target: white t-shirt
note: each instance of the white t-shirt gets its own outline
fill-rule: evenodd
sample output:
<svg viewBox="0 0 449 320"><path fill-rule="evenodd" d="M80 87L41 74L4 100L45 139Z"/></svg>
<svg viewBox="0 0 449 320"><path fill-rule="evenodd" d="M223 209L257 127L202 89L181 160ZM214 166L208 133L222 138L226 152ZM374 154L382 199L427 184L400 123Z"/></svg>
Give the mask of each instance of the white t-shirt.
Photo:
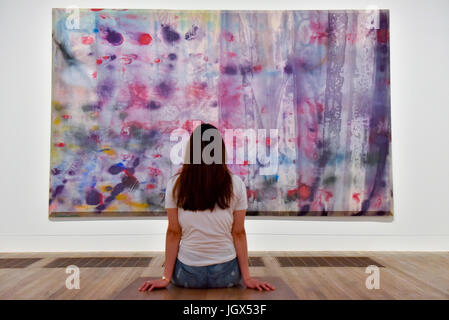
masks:
<svg viewBox="0 0 449 320"><path fill-rule="evenodd" d="M244 210L248 209L247 199L246 186L240 177L232 174L233 190L233 195L229 209L222 209L215 205L214 211L207 210L201 211L191 211L178 208L178 220L182 229L182 234L178 254L178 259L183 263L190 266L204 266L226 262L236 258L236 253L232 235L233 215L233 211ZM172 195L173 187L178 175L176 175L168 180L165 196L165 208L177 208L176 201Z"/></svg>

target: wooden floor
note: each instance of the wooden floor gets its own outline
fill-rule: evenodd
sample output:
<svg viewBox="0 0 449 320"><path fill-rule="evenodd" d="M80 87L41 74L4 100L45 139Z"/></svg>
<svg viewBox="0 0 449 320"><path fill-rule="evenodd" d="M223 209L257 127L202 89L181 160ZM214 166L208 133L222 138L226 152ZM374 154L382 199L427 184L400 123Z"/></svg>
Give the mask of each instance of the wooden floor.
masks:
<svg viewBox="0 0 449 320"><path fill-rule="evenodd" d="M261 257L265 266L250 267L251 275L255 277L279 277L288 285L300 300L313 299L449 299L449 252L292 252L250 252L250 256ZM112 299L140 277L157 277L162 276L164 257L162 252L91 252L87 253L0 253L0 259L21 258L42 258L24 268L14 268L0 267L0 299ZM147 267L107 267L103 268L93 267L80 268L80 290L68 290L65 285L67 275L64 267L54 268L43 268L57 258L67 257L153 257ZM365 271L365 267L356 267L296 266L282 267L277 258L281 256L324 257L367 257L384 266L380 269L380 289L368 290L365 285L366 279L369 275Z"/></svg>

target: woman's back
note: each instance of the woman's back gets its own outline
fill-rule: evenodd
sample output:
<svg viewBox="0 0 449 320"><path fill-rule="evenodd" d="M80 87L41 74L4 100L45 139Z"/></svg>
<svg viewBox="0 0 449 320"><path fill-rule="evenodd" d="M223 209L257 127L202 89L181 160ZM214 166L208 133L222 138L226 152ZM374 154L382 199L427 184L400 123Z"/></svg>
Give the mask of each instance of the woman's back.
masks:
<svg viewBox="0 0 449 320"><path fill-rule="evenodd" d="M232 175L233 191L233 196L229 208L222 209L216 205L213 211L208 210L200 211L190 211L178 207L172 191L178 175L176 175L168 180L165 196L165 206L167 209L172 208L178 208L178 218L182 231L182 236L179 248L178 259L183 263L192 266L203 266L221 263L234 259L236 257L236 253L231 232L233 221L233 211L247 210L247 203L246 188L244 183L241 178L236 175ZM201 189L196 191L201 193Z"/></svg>
<svg viewBox="0 0 449 320"><path fill-rule="evenodd" d="M185 160L179 174L169 179L165 193L165 207L167 211L168 224L166 236L166 249L164 275L160 280L146 281L140 290L167 287L170 281L176 285L188 288L218 288L231 287L241 282L247 287L262 290L274 290L270 284L250 277L249 270L246 234L244 226L247 204L246 187L241 178L232 174L226 165L226 150L224 142L217 128L209 124L202 124L194 130L188 142L185 155Z"/></svg>

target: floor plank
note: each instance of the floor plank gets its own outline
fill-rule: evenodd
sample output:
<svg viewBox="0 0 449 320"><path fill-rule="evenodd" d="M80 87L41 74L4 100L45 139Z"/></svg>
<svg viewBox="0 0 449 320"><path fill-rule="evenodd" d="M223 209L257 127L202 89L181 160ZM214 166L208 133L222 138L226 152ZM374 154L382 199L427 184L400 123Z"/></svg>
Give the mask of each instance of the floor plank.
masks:
<svg viewBox="0 0 449 320"><path fill-rule="evenodd" d="M266 279L278 279L287 285L298 299L440 299L449 300L449 252L336 252L326 251L314 252L257 251L249 254L253 257L261 257L265 266L250 267L251 276ZM161 277L163 270L164 254L159 252L46 252L44 253L0 253L0 259L40 258L40 260L24 268L0 269L0 299L114 299L118 294L141 278ZM56 268L44 268L57 258L77 258L79 257L101 258L106 257L153 257L147 267L132 266L126 267L80 267L80 290L68 290L64 284L69 275L65 271L64 262ZM367 257L385 266L380 269L380 289L368 290L364 284L368 276L364 267L356 266L349 267L337 266L329 266L326 257ZM281 267L276 257L310 257L318 266ZM229 291L191 291L191 299L230 299ZM158 292L159 297L170 299L185 298L185 292Z"/></svg>

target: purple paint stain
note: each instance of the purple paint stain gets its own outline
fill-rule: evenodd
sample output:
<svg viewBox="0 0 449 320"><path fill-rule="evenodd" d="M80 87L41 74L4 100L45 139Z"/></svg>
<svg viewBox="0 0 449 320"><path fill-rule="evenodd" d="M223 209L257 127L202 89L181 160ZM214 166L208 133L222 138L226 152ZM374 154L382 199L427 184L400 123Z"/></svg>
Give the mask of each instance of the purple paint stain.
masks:
<svg viewBox="0 0 449 320"><path fill-rule="evenodd" d="M177 32L170 28L170 26L164 25L162 25L162 34L165 41L172 44L180 40L180 36Z"/></svg>
<svg viewBox="0 0 449 320"><path fill-rule="evenodd" d="M119 194L125 189L125 185L122 183L118 183L114 188L111 193L111 197L115 197L114 198Z"/></svg>
<svg viewBox="0 0 449 320"><path fill-rule="evenodd" d="M113 88L114 88L112 81L108 80L105 81L97 87L97 93L98 95L103 101L108 100L112 97Z"/></svg>
<svg viewBox="0 0 449 320"><path fill-rule="evenodd" d="M138 187L139 183L139 182L136 177L132 176L125 176L122 180L122 182L126 188L133 189Z"/></svg>
<svg viewBox="0 0 449 320"><path fill-rule="evenodd" d="M152 110L155 110L160 108L161 106L161 104L157 101L152 100L148 105L148 108Z"/></svg>
<svg viewBox="0 0 449 320"><path fill-rule="evenodd" d="M134 168L138 166L140 162L140 158L138 157L135 159L134 160L132 165Z"/></svg>
<svg viewBox="0 0 449 320"><path fill-rule="evenodd" d="M113 165L108 169L108 171L109 173L115 175L121 172L125 169L124 165L122 163L118 163Z"/></svg>
<svg viewBox="0 0 449 320"><path fill-rule="evenodd" d="M61 193L64 188L64 185L58 185L53 192L52 197L55 197Z"/></svg>
<svg viewBox="0 0 449 320"><path fill-rule="evenodd" d="M157 94L161 97L164 98L169 98L171 95L173 91L173 88L167 82L163 81L156 87Z"/></svg>
<svg viewBox="0 0 449 320"><path fill-rule="evenodd" d="M284 68L284 72L287 74L291 74L293 73L293 69L291 65L289 64L287 64Z"/></svg>
<svg viewBox="0 0 449 320"><path fill-rule="evenodd" d="M306 215L308 211L309 213L310 209L310 205L306 204L308 205L303 205L300 210L300 212L296 215L301 216Z"/></svg>
<svg viewBox="0 0 449 320"><path fill-rule="evenodd" d="M63 189L64 189L64 185L58 185L52 193L51 199L49 200L49 204L51 204L56 196L62 193Z"/></svg>
<svg viewBox="0 0 449 320"><path fill-rule="evenodd" d="M111 44L115 46L118 46L122 44L124 40L123 36L120 33L113 30L108 29L107 31L106 40Z"/></svg>
<svg viewBox="0 0 449 320"><path fill-rule="evenodd" d="M240 71L241 75L244 75L252 73L252 67L247 65L246 66L242 66L240 67Z"/></svg>
<svg viewBox="0 0 449 320"><path fill-rule="evenodd" d="M234 65L228 65L226 66L225 66L223 71L225 74L232 75L236 75L237 73L237 67Z"/></svg>
<svg viewBox="0 0 449 320"><path fill-rule="evenodd" d="M101 198L101 193L94 189L90 189L86 194L86 203L89 205L97 205L100 203L102 196Z"/></svg>
<svg viewBox="0 0 449 320"><path fill-rule="evenodd" d="M198 29L199 29L198 26L192 25L192 26L191 30L186 33L185 36L185 40L193 40L197 37Z"/></svg>

